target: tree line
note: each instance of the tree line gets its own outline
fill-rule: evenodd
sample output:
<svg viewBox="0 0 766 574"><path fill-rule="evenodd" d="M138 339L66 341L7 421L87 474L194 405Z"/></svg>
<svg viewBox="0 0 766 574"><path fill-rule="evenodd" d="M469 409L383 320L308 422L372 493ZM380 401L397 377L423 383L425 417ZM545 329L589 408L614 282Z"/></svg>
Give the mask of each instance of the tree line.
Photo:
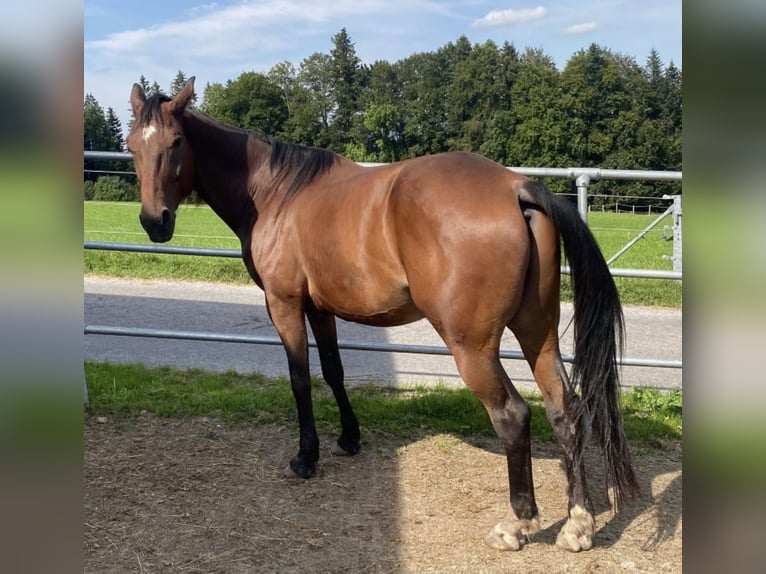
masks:
<svg viewBox="0 0 766 574"><path fill-rule="evenodd" d="M417 53L393 63L382 59L366 66L356 54L354 44L345 28L332 37L330 53L316 52L298 63L279 62L266 73L247 71L224 83L207 83L197 109L228 124L259 130L294 143L331 149L356 161L389 162L451 150L475 151L507 166L562 167L595 167L616 169L681 170L682 74L672 61L666 66L655 49L650 52L644 65L596 44L573 54L561 72L541 48L519 51L510 42L471 44L464 35L432 52ZM85 97L85 149L123 149L122 132L113 110L103 111L90 93ZM680 193L677 182L602 181L592 186L591 192L642 197L632 203L644 204L667 193ZM574 183L552 178L546 182L555 191L571 191ZM186 76L180 69L167 93L174 96L186 82ZM142 76L138 80L150 95L162 89ZM105 161L85 166L110 171ZM86 171L86 179L95 182L100 173Z"/></svg>

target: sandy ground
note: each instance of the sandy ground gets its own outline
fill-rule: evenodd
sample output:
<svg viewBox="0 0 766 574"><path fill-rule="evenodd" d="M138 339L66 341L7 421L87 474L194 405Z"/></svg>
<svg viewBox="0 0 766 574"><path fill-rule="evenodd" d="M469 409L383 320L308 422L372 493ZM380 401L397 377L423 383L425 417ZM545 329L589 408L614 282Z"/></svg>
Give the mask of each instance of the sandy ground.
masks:
<svg viewBox="0 0 766 574"><path fill-rule="evenodd" d="M457 573L681 572L681 498L682 456L680 444L667 443L634 452L637 470L645 495L622 513L615 516L599 487L603 482L598 453L588 453L589 480L597 511L597 531L593 549L575 555L555 547L555 537L566 516L565 480L557 444L534 444L533 467L542 531L519 552L498 552L481 543L485 533L506 514L508 497L505 461L494 439L467 440L441 434L401 439L363 430L363 451L354 458L333 457L328 450L334 437L324 436L318 477L307 481L284 479L280 472L297 449L296 429L279 425L230 427L213 419L164 419L143 415L128 421L89 417L85 427L85 572L197 573Z"/></svg>

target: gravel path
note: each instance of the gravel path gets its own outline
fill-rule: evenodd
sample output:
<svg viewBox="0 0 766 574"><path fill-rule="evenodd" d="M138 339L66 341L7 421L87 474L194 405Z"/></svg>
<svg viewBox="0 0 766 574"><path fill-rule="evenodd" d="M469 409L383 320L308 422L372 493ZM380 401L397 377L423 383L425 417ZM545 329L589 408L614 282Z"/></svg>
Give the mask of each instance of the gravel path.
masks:
<svg viewBox="0 0 766 574"><path fill-rule="evenodd" d="M132 280L86 276L84 282L84 322L90 325L136 327L268 336L277 336L266 312L262 291L255 286L157 280ZM99 335L86 335L85 344L85 360L172 366L180 368L196 367L216 371L234 370L244 373L257 371L270 376L287 374L284 351L278 346L169 340ZM444 383L450 385L462 385L451 357L343 350L342 354L348 385L369 381L392 385ZM627 357L681 360L682 356L682 310L627 306L624 310L627 324ZM444 346L426 320L395 328L374 328L338 321L338 332L341 340ZM668 389L681 387L682 369L623 367L623 386L649 386ZM525 361L504 360L504 366L518 388L536 388ZM562 335L562 353L572 353L571 328ZM565 303L562 307L562 331L571 317L571 306ZM503 343L503 349L520 349L514 338L509 332ZM318 356L312 348L311 355L312 372L320 375Z"/></svg>

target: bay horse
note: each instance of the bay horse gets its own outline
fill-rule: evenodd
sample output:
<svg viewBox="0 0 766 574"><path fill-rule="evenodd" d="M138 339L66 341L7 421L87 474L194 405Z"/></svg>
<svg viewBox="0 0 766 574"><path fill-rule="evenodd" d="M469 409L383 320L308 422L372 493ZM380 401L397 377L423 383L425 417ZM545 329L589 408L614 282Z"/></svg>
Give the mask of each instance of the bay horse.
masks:
<svg viewBox="0 0 766 574"><path fill-rule="evenodd" d="M228 126L189 108L194 92L194 76L174 98L157 93L148 98L139 84L133 84L130 100L135 120L126 141L141 183L140 221L152 242L166 242L173 237L177 205L195 190L241 241L243 262L254 282L264 290L268 312L284 345L299 422L299 450L285 471L290 476L308 478L315 474L320 452L312 405L306 319L316 339L323 377L337 400L342 431L331 452L351 456L360 450L360 428L344 387L344 373L338 349L335 317L375 326L394 326L426 318L450 349L462 380L483 404L506 453L510 498L508 514L486 535L485 542L494 548L519 550L540 527L532 475L529 408L499 362L500 337L508 327L516 336L544 400L546 414L563 449L568 485L568 518L557 537L557 545L574 552L590 548L595 529L594 509L586 483L583 449L589 432L599 442L616 508L640 492L622 424L616 356L623 342L623 317L618 292L596 242L574 206L538 183L478 155L460 152L436 154L377 167L364 167L328 150L287 143L263 133ZM568 376L559 351L561 241L570 266L574 297L574 363Z"/></svg>

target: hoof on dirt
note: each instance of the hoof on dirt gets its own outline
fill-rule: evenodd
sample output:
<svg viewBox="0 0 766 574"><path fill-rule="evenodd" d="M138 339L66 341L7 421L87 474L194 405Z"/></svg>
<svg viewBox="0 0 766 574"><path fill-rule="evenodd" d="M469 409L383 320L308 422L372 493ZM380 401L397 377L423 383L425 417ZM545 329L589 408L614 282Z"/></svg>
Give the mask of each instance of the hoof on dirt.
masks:
<svg viewBox="0 0 766 574"><path fill-rule="evenodd" d="M527 543L531 541L531 536L538 532L540 528L538 519L523 520L517 519L511 512L506 519L500 522L489 532L483 541L489 546L498 550L510 550L515 551L519 550Z"/></svg>
<svg viewBox="0 0 766 574"><path fill-rule="evenodd" d="M304 473L299 473L293 468L291 464L288 464L286 468L283 470L283 474L286 478L297 479L308 479L312 477L316 474L315 470L308 470Z"/></svg>
<svg viewBox="0 0 766 574"><path fill-rule="evenodd" d="M577 536L563 531L558 534L556 542L557 546L571 552L578 552L582 550L589 550L592 546L592 539L587 536Z"/></svg>
<svg viewBox="0 0 766 574"><path fill-rule="evenodd" d="M522 545L522 541L517 536L509 534L499 530L497 526L491 530L484 539L484 542L493 549L505 551L510 550L516 551L521 549Z"/></svg>
<svg viewBox="0 0 766 574"><path fill-rule="evenodd" d="M358 447L355 451L353 450L347 450L343 448L340 444L336 442L332 445L331 450L332 455L348 457L346 456L352 456L358 453Z"/></svg>
<svg viewBox="0 0 766 574"><path fill-rule="evenodd" d="M303 478L294 471L289 464L288 464L283 471L283 475L287 478L297 479L301 479Z"/></svg>
<svg viewBox="0 0 766 574"><path fill-rule="evenodd" d="M595 531L595 522L591 513L578 506L571 509L569 518L562 528L557 537L556 545L571 552L578 552L582 550L589 550L592 546L592 537Z"/></svg>

